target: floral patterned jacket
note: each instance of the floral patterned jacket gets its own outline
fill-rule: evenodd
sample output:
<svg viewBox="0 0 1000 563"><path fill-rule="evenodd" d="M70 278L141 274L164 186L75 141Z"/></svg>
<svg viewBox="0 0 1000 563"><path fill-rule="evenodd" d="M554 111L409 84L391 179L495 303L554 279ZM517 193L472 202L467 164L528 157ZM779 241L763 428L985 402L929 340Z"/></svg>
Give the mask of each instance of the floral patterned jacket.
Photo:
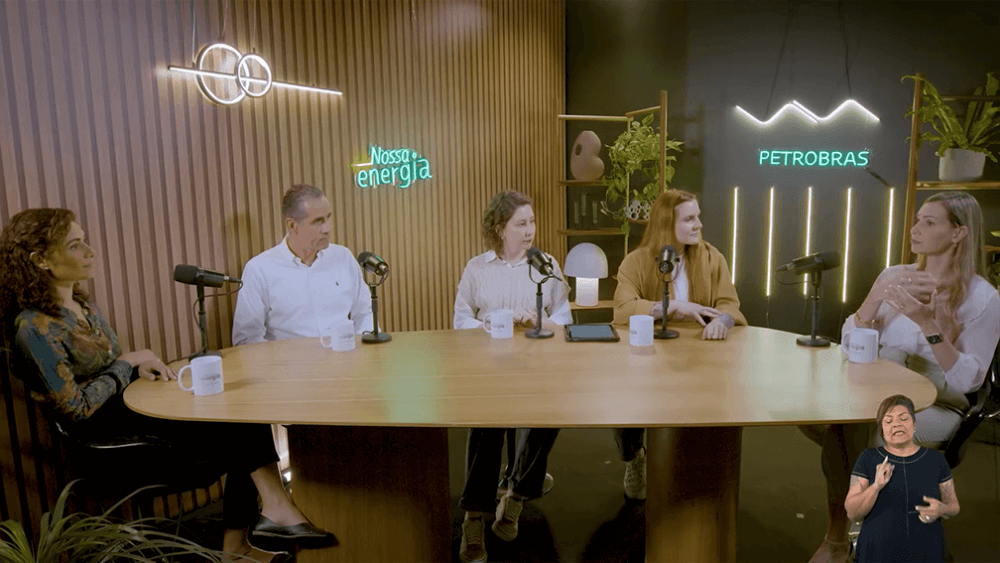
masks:
<svg viewBox="0 0 1000 563"><path fill-rule="evenodd" d="M15 318L14 363L17 373L25 383L33 398L58 417L73 423L88 419L109 399L123 392L132 379L132 365L118 359L122 352L116 335L100 312L94 308L84 305L86 323L81 321L67 308L61 308L62 317L56 318L35 310L24 310Z"/></svg>

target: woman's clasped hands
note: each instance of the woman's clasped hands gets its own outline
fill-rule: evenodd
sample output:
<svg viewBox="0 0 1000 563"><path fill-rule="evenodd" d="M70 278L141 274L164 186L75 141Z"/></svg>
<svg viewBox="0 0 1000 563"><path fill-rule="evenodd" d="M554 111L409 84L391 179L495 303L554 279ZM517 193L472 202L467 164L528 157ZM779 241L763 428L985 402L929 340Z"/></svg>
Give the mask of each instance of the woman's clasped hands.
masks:
<svg viewBox="0 0 1000 563"><path fill-rule="evenodd" d="M522 309L522 310L514 312L513 319L515 324L533 328L537 325L537 311L533 309Z"/></svg>
<svg viewBox="0 0 1000 563"><path fill-rule="evenodd" d="M676 301L668 304L668 312L678 321L696 321L704 327L702 338L706 340L720 340L725 339L728 333L728 326L721 320L722 313L717 309L685 301Z"/></svg>
<svg viewBox="0 0 1000 563"><path fill-rule="evenodd" d="M690 321L699 322L704 328L702 338L708 340L721 340L726 338L729 326L723 321L721 311L714 308L687 301L670 301L668 305L668 318L679 322ZM655 319L662 319L662 302L655 302L649 314Z"/></svg>
<svg viewBox="0 0 1000 563"><path fill-rule="evenodd" d="M908 270L878 283L875 289L881 292L883 299L890 299L894 288L902 290L920 302L927 303L937 286L937 281L933 275L926 271L918 270Z"/></svg>

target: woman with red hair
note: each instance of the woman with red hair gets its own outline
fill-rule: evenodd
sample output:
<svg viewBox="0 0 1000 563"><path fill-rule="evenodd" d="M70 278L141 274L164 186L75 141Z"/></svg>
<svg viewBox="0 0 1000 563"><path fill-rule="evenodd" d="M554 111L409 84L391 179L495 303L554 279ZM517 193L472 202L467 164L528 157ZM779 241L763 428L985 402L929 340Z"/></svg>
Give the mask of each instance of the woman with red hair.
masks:
<svg viewBox="0 0 1000 563"><path fill-rule="evenodd" d="M670 282L670 299L666 313L668 320L699 322L703 327L702 338L709 340L723 340L734 325L746 325L746 319L740 311L740 302L723 256L713 245L701 239L700 209L695 195L685 191L672 189L664 192L652 204L650 218L639 246L624 258L617 274L618 284L614 298L614 322L620 324L628 323L630 316L648 314L659 320L664 314L662 303L663 277L658 268L658 258L663 247L669 245L675 249L678 260ZM635 499L645 498L645 457L644 444L645 428L616 429L616 438L623 461L627 462L624 483L626 496Z"/></svg>

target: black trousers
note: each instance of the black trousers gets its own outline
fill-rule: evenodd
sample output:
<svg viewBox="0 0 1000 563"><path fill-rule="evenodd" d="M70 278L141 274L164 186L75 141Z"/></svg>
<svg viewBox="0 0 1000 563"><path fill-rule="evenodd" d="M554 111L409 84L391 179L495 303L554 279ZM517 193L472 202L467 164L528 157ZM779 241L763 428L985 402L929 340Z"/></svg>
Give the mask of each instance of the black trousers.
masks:
<svg viewBox="0 0 1000 563"><path fill-rule="evenodd" d="M496 494L501 456L506 430L501 428L474 428L469 430L466 453L466 482L460 502L461 510L489 513L496 509ZM559 429L546 428L542 429L523 429L517 445L517 454L515 466L511 479L511 487L514 492L526 497L540 497L544 483L548 456L558 435ZM508 443L508 448L515 446Z"/></svg>
<svg viewBox="0 0 1000 563"><path fill-rule="evenodd" d="M627 462L632 461L644 446L644 442L646 430L645 428L616 428L614 431L616 443L622 460Z"/></svg>
<svg viewBox="0 0 1000 563"><path fill-rule="evenodd" d="M254 471L279 460L270 426L263 424L182 421L154 418L139 414L125 406L119 395L103 405L91 418L72 426L69 432L75 440L84 441L106 440L121 437L154 437L165 443L166 447L141 448L146 452L134 459L125 458L124 464L136 466L101 469L107 478L116 479L114 472L123 472L122 480L134 479L141 480L139 486L162 483L167 484L176 483L179 476L198 467L216 468L217 476L226 473L223 507L223 524L226 529L246 529L256 524L259 514L257 489L250 475Z"/></svg>

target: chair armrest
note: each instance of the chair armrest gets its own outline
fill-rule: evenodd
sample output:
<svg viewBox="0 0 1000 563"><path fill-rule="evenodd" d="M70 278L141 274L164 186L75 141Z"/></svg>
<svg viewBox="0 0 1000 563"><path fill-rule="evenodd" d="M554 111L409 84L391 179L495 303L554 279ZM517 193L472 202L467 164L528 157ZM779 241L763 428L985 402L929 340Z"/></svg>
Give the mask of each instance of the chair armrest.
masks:
<svg viewBox="0 0 1000 563"><path fill-rule="evenodd" d="M79 448L105 451L135 449L155 447L170 447L167 443L158 437L141 435L125 436L116 436L98 439L78 439L71 435L59 421L54 421L53 423L57 431L64 440L73 447Z"/></svg>

